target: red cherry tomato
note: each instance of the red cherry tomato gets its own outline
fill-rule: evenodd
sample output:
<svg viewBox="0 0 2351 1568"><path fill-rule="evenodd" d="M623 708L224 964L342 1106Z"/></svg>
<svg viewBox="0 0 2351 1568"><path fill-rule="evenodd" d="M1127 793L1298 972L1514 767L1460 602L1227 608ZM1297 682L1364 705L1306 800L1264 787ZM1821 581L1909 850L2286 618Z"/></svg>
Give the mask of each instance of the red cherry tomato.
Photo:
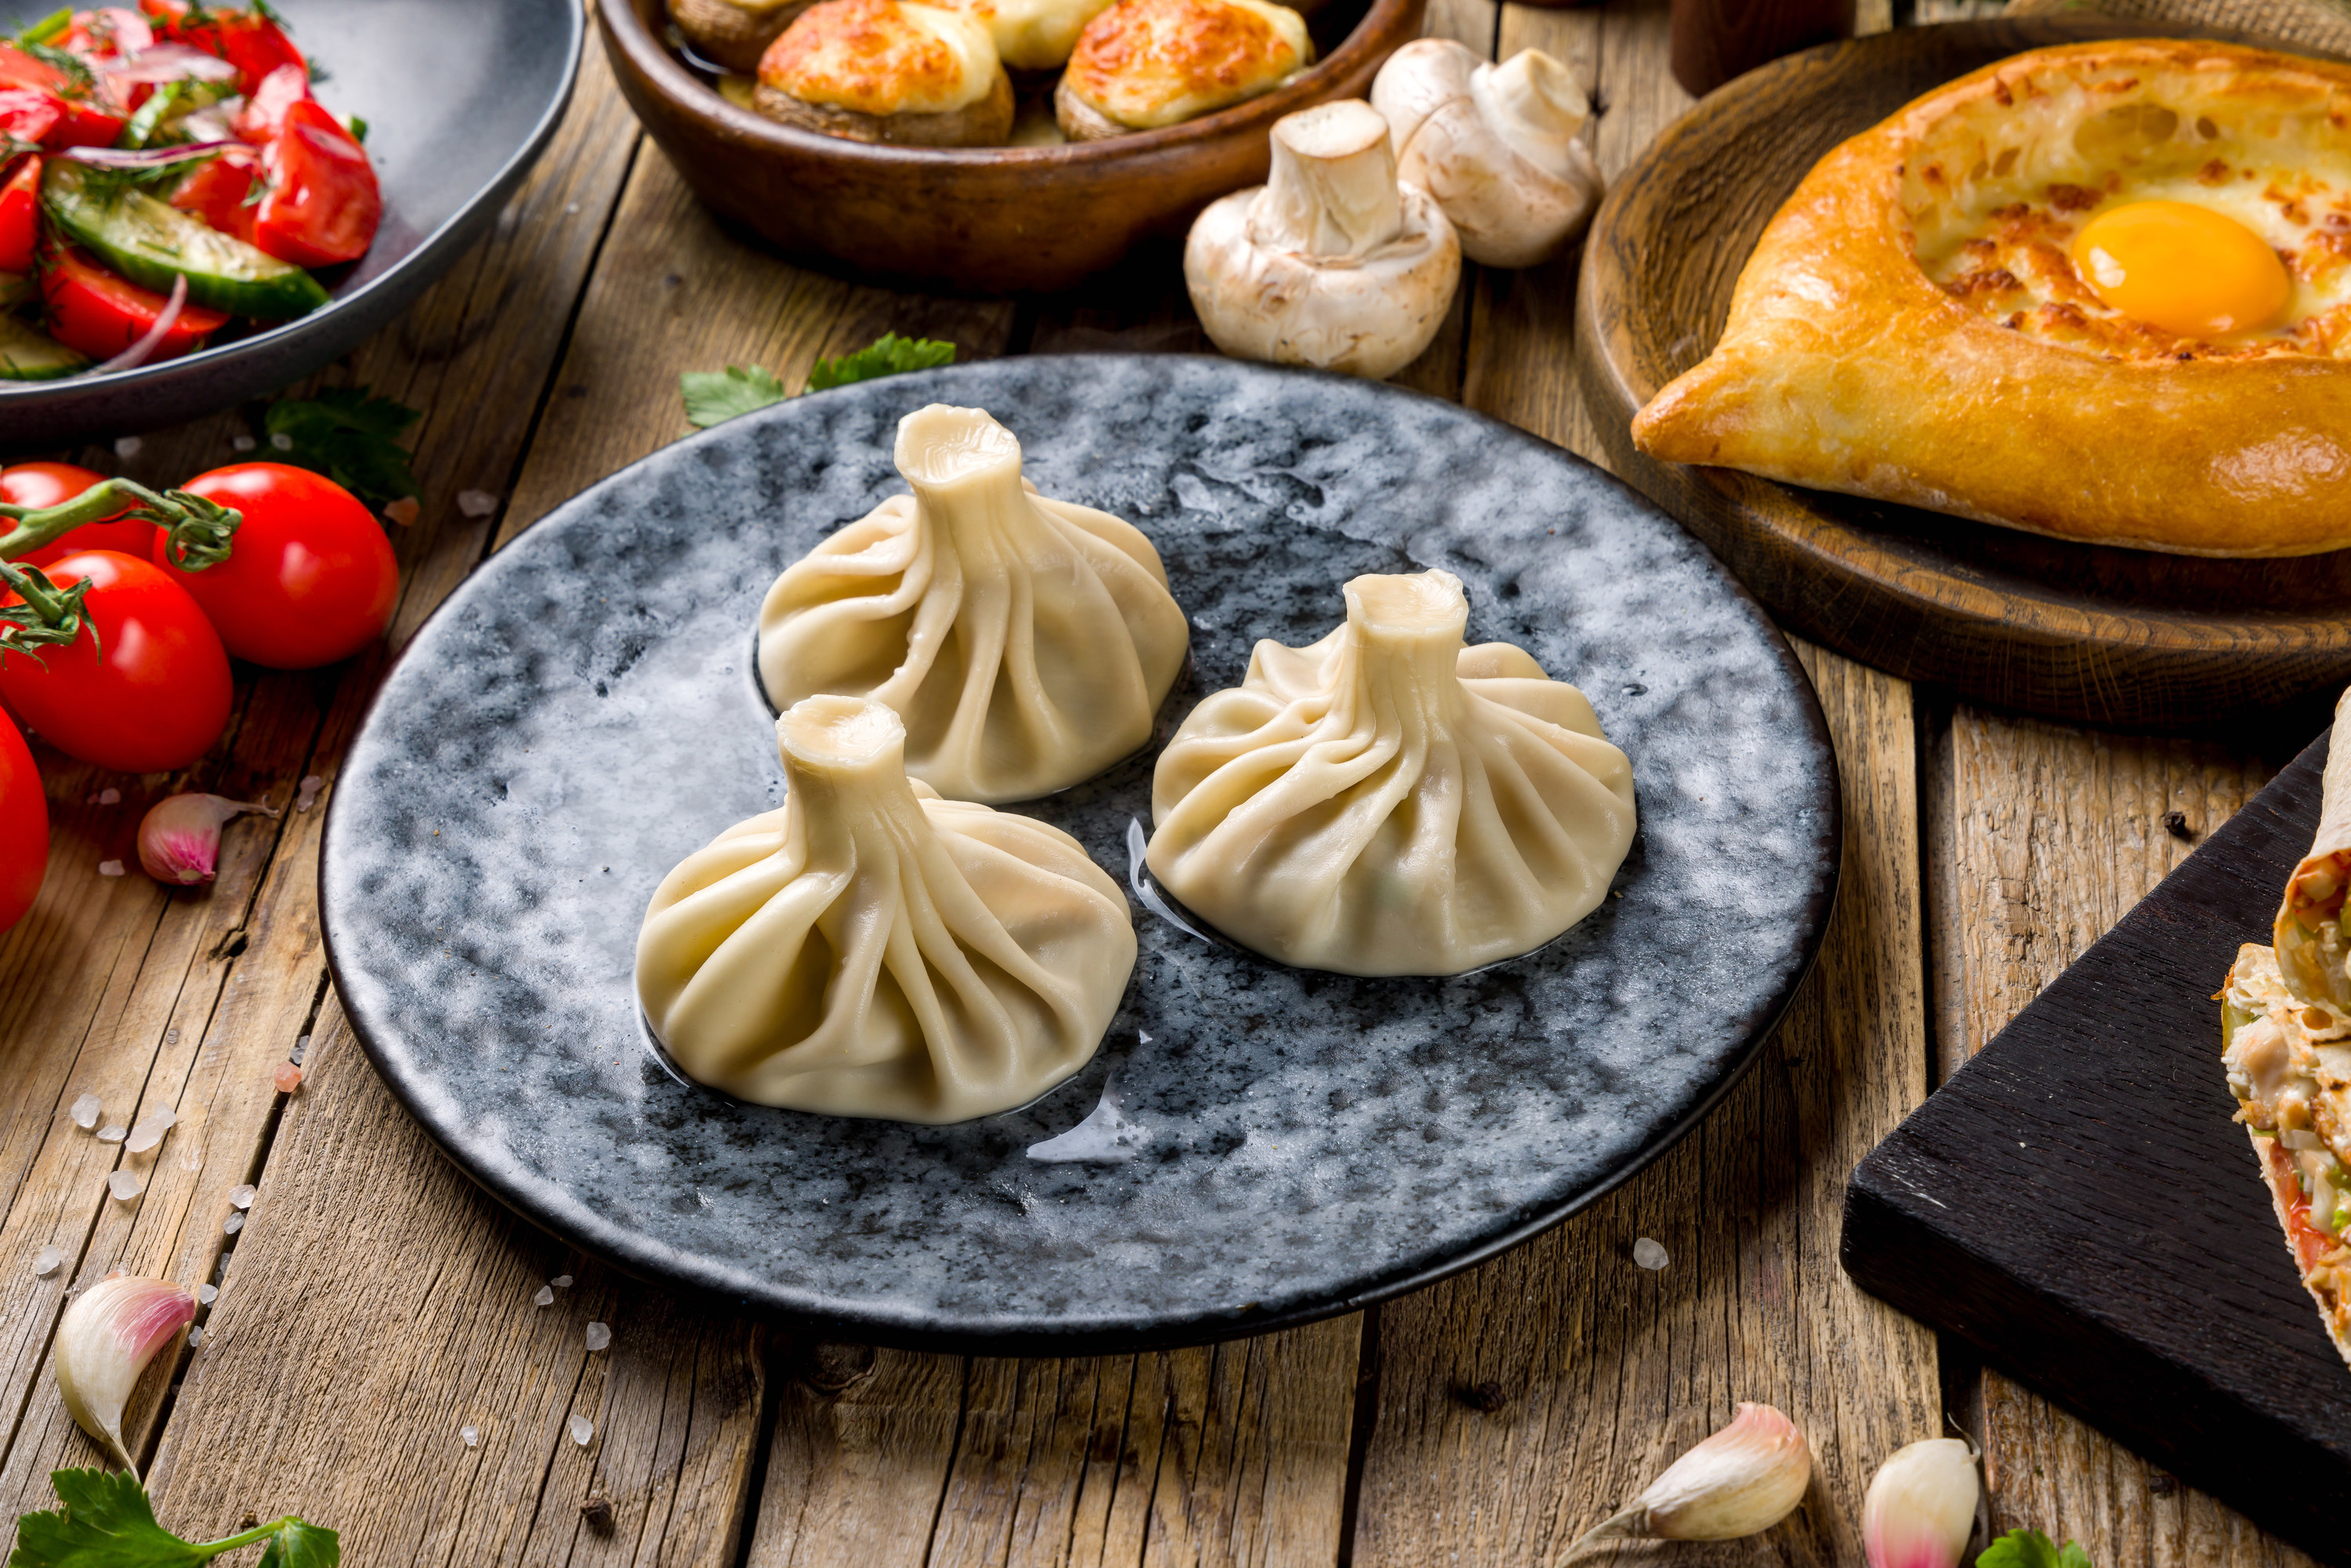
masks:
<svg viewBox="0 0 2351 1568"><path fill-rule="evenodd" d="M42 786L30 751L19 732L5 714L0 714L0 933L19 921L37 897L46 868L48 851L47 813Z"/></svg>
<svg viewBox="0 0 2351 1568"><path fill-rule="evenodd" d="M80 145L110 146L122 130L128 116L116 111L110 103L90 95L86 88L69 81L64 73L10 44L0 43L0 88L32 89L55 99L60 117L56 126L41 141L50 150Z"/></svg>
<svg viewBox="0 0 2351 1568"><path fill-rule="evenodd" d="M326 110L307 97L287 108L277 135L265 145L262 157L269 190L253 212L253 244L268 255L300 267L318 267L354 260L365 254L376 232L381 211L381 194L373 170L363 149Z"/></svg>
<svg viewBox="0 0 2351 1568"><path fill-rule="evenodd" d="M256 175L258 155L247 149L235 148L200 162L168 198L172 206L194 214L214 229L250 243L252 238L253 208L246 201Z"/></svg>
<svg viewBox="0 0 2351 1568"><path fill-rule="evenodd" d="M136 286L96 265L77 250L51 246L43 251L41 282L51 335L70 349L102 361L125 351L152 328L168 303L167 297ZM172 327L150 357L151 363L193 352L230 319L223 312L186 304Z"/></svg>
<svg viewBox="0 0 2351 1568"><path fill-rule="evenodd" d="M271 463L247 463L212 471L187 483L185 490L244 515L226 560L195 572L181 571L165 561L166 538L158 530L152 557L202 605L230 653L256 664L281 669L310 668L346 658L376 640L387 627L397 601L398 566L382 528L362 504L332 481L308 471Z"/></svg>
<svg viewBox="0 0 2351 1568"><path fill-rule="evenodd" d="M76 497L104 480L100 475L77 465L55 462L34 462L0 470L0 503L46 509ZM66 556L92 549L112 550L143 559L148 557L156 529L152 524L135 518L99 521L80 526L50 543L18 558L16 564L46 568Z"/></svg>
<svg viewBox="0 0 2351 1568"><path fill-rule="evenodd" d="M25 156L0 183L0 272L22 274L32 271L38 233L39 191L43 161L37 155ZM5 105L0 105L0 136L8 132ZM0 101L14 95L0 90Z"/></svg>
<svg viewBox="0 0 2351 1568"><path fill-rule="evenodd" d="M11 141L34 145L42 144L65 117L64 100L43 89L17 87L0 87L0 146Z"/></svg>
<svg viewBox="0 0 2351 1568"><path fill-rule="evenodd" d="M89 580L83 610L99 634L97 650L86 632L70 644L39 649L40 662L17 652L0 658L0 695L23 723L69 755L102 768L132 773L185 768L204 755L226 726L231 695L230 669L219 638L196 603L172 578L149 562L110 551L86 551L66 557L45 571L59 590ZM0 607L18 601L12 592Z"/></svg>

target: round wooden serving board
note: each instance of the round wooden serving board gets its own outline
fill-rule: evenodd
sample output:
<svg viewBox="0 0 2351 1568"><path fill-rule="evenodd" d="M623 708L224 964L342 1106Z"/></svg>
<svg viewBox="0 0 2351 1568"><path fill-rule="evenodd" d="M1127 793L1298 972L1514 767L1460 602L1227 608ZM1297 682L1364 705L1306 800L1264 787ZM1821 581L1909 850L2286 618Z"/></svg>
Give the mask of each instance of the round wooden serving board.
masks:
<svg viewBox="0 0 2351 1568"><path fill-rule="evenodd" d="M1692 528L1790 629L1904 678L1950 686L1970 698L2064 720L2138 728L2207 727L2249 709L2287 706L2351 682L2351 551L2287 559L2220 560L2072 544L1908 507L1787 486L1732 470L1659 464L1633 450L1629 421L1659 388L1705 357L1724 326L1733 286L1765 224L1822 155L1938 85L2021 50L2092 38L2137 36L2237 37L2194 26L2074 16L2020 17L1905 29L1792 56L1743 77L1701 101L1615 183L1597 217L1583 264L1576 348L1581 382L1614 467Z"/></svg>

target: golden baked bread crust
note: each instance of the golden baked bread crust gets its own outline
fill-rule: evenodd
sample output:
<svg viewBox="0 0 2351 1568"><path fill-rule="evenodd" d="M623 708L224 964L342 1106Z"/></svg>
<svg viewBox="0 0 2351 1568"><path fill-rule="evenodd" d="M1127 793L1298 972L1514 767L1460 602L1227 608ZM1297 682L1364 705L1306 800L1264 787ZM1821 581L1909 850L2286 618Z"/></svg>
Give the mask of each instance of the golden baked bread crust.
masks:
<svg viewBox="0 0 2351 1568"><path fill-rule="evenodd" d="M1124 129L1150 129L1182 122L1270 90L1311 61L1313 50L1301 16L1290 8L1256 0L1121 0L1090 21L1079 37L1057 91L1057 105L1080 104ZM1062 126L1074 139L1103 133L1074 126L1064 110Z"/></svg>
<svg viewBox="0 0 2351 1568"><path fill-rule="evenodd" d="M1771 222L1740 277L1725 334L1708 360L1665 388L1633 422L1635 445L1661 460L1735 467L1789 483L1911 504L2059 538L2204 556L2287 556L2351 547L2351 364L2318 332L2310 350L2240 354L2184 340L2122 352L2021 329L1933 281L1918 261L1917 217L1934 219L1938 192L2006 176L1958 161L1973 136L2037 116L2043 130L2105 156L2101 137L2138 117L2181 138L2210 129L2224 150L2234 126L2313 125L2341 191L2351 165L2351 68L2231 46L2150 40L2072 46L2017 56L1934 91L1823 159Z"/></svg>
<svg viewBox="0 0 2351 1568"><path fill-rule="evenodd" d="M822 0L804 13L767 49L758 67L762 112L768 112L766 94L875 118L947 114L993 97L1005 74L984 26L959 12L894 0Z"/></svg>

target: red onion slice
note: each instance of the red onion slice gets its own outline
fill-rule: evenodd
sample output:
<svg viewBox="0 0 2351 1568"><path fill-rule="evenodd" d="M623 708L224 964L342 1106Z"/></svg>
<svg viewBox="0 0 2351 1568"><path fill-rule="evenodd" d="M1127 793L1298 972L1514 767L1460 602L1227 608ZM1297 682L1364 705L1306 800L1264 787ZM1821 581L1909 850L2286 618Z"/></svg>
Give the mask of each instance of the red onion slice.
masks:
<svg viewBox="0 0 2351 1568"><path fill-rule="evenodd" d="M141 367L179 320L187 298L187 283L184 276L175 276L168 302L149 329L123 352L83 373L87 375L98 375Z"/></svg>
<svg viewBox="0 0 2351 1568"><path fill-rule="evenodd" d="M119 63L108 62L100 68L108 77L123 83L158 84L184 79L214 81L235 80L240 74L237 67L226 60L185 45L162 42L123 57Z"/></svg>
<svg viewBox="0 0 2351 1568"><path fill-rule="evenodd" d="M122 170L151 170L208 156L246 145L238 140L225 140L155 148L131 150L99 147L78 146L58 150L53 156L98 167Z"/></svg>

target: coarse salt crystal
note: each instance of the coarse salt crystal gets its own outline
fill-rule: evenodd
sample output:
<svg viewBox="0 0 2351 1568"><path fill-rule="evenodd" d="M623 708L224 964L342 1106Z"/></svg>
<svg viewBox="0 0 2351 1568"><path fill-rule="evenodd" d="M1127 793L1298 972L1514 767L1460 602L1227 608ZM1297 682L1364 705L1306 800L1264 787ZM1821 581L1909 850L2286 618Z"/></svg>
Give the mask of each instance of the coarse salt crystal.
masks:
<svg viewBox="0 0 2351 1568"><path fill-rule="evenodd" d="M421 509L418 500L411 496L395 499L384 507L383 513L388 519L402 527L411 527L417 521Z"/></svg>
<svg viewBox="0 0 2351 1568"><path fill-rule="evenodd" d="M255 438L249 434L238 434L232 437L230 444L233 450L241 453L250 452L256 449L257 444Z"/></svg>
<svg viewBox="0 0 2351 1568"><path fill-rule="evenodd" d="M1653 1239L1643 1237L1636 1239L1632 1249L1633 1260L1641 1268L1653 1271L1664 1270L1670 1260L1667 1249Z"/></svg>
<svg viewBox="0 0 2351 1568"><path fill-rule="evenodd" d="M135 1172L119 1169L109 1176L107 1185L115 1199L126 1201L139 1195L143 1188L143 1180Z"/></svg>
<svg viewBox="0 0 2351 1568"><path fill-rule="evenodd" d="M312 1038L309 1034L298 1037L288 1059L298 1065L301 1065L305 1060Z"/></svg>
<svg viewBox="0 0 2351 1568"><path fill-rule="evenodd" d="M128 1130L120 1124L110 1124L99 1131L96 1136L99 1142L113 1143L123 1141Z"/></svg>
<svg viewBox="0 0 2351 1568"><path fill-rule="evenodd" d="M293 440L289 434L283 433L274 433L269 437L269 444L274 449L281 451L291 451L293 444Z"/></svg>
<svg viewBox="0 0 2351 1568"><path fill-rule="evenodd" d="M205 1330L203 1326L199 1325L190 1328L187 1343L193 1349L200 1344L204 1337Z"/></svg>
<svg viewBox="0 0 2351 1568"><path fill-rule="evenodd" d="M569 1289L574 1281L572 1276L569 1274L562 1274L552 1278L549 1282L556 1289Z"/></svg>
<svg viewBox="0 0 2351 1568"><path fill-rule="evenodd" d="M295 803L295 810L298 812L306 812L315 802L324 782L321 776L313 774L306 776L300 780Z"/></svg>
<svg viewBox="0 0 2351 1568"><path fill-rule="evenodd" d="M167 1107L159 1107L152 1111L136 1124L128 1135L125 1146L129 1153L143 1153L160 1143L165 1132L176 1123L176 1113Z"/></svg>
<svg viewBox="0 0 2351 1568"><path fill-rule="evenodd" d="M587 1350L590 1352L599 1352L608 1347L611 1342L612 1334L609 1325L600 1322L590 1322L586 1325L584 1338Z"/></svg>
<svg viewBox="0 0 2351 1568"><path fill-rule="evenodd" d="M497 496L477 489L468 489L460 492L457 497L457 507L465 517L475 518L486 517L495 512L498 505Z"/></svg>
<svg viewBox="0 0 2351 1568"><path fill-rule="evenodd" d="M98 796L98 803L101 805L111 805L120 802L121 794L119 789L110 787L100 791Z"/></svg>
<svg viewBox="0 0 2351 1568"><path fill-rule="evenodd" d="M480 1434L476 1427L470 1425L461 1427L459 1433L462 1441L466 1448L473 1448L478 1445Z"/></svg>
<svg viewBox="0 0 2351 1568"><path fill-rule="evenodd" d="M100 861L98 867L99 874L104 877L118 878L125 875L124 862L118 859Z"/></svg>
<svg viewBox="0 0 2351 1568"><path fill-rule="evenodd" d="M83 1093L71 1106L69 1115L77 1125L86 1130L95 1127L102 1109L102 1103L96 1094Z"/></svg>
<svg viewBox="0 0 2351 1568"><path fill-rule="evenodd" d="M590 1443L595 1430L593 1423L582 1416L575 1415L569 1419L568 1426L570 1436L575 1444L584 1448Z"/></svg>
<svg viewBox="0 0 2351 1568"><path fill-rule="evenodd" d="M550 1287L542 1286L535 1295L534 1301L536 1306L544 1308L551 1304L554 1299L554 1291Z"/></svg>
<svg viewBox="0 0 2351 1568"><path fill-rule="evenodd" d="M113 449L118 457L128 460L138 455L143 445L142 440L136 436L126 436L117 439L113 444Z"/></svg>
<svg viewBox="0 0 2351 1568"><path fill-rule="evenodd" d="M298 1089L303 1081L303 1069L290 1061L279 1063L274 1073L274 1083L278 1092L290 1094Z"/></svg>
<svg viewBox="0 0 2351 1568"><path fill-rule="evenodd" d="M208 1305L217 1299L218 1288L210 1282L200 1283L197 1289L197 1299L200 1304Z"/></svg>
<svg viewBox="0 0 2351 1568"><path fill-rule="evenodd" d="M227 1196L233 1206L239 1209L249 1209L256 1197L256 1188L251 1185L240 1185L231 1189Z"/></svg>
<svg viewBox="0 0 2351 1568"><path fill-rule="evenodd" d="M33 1269L36 1277L45 1278L57 1270L62 1262L62 1255L58 1248L52 1245L43 1247L35 1258Z"/></svg>
<svg viewBox="0 0 2351 1568"><path fill-rule="evenodd" d="M224 1234L233 1236L242 1230L246 1221L246 1217L241 1211L228 1216L223 1226Z"/></svg>

